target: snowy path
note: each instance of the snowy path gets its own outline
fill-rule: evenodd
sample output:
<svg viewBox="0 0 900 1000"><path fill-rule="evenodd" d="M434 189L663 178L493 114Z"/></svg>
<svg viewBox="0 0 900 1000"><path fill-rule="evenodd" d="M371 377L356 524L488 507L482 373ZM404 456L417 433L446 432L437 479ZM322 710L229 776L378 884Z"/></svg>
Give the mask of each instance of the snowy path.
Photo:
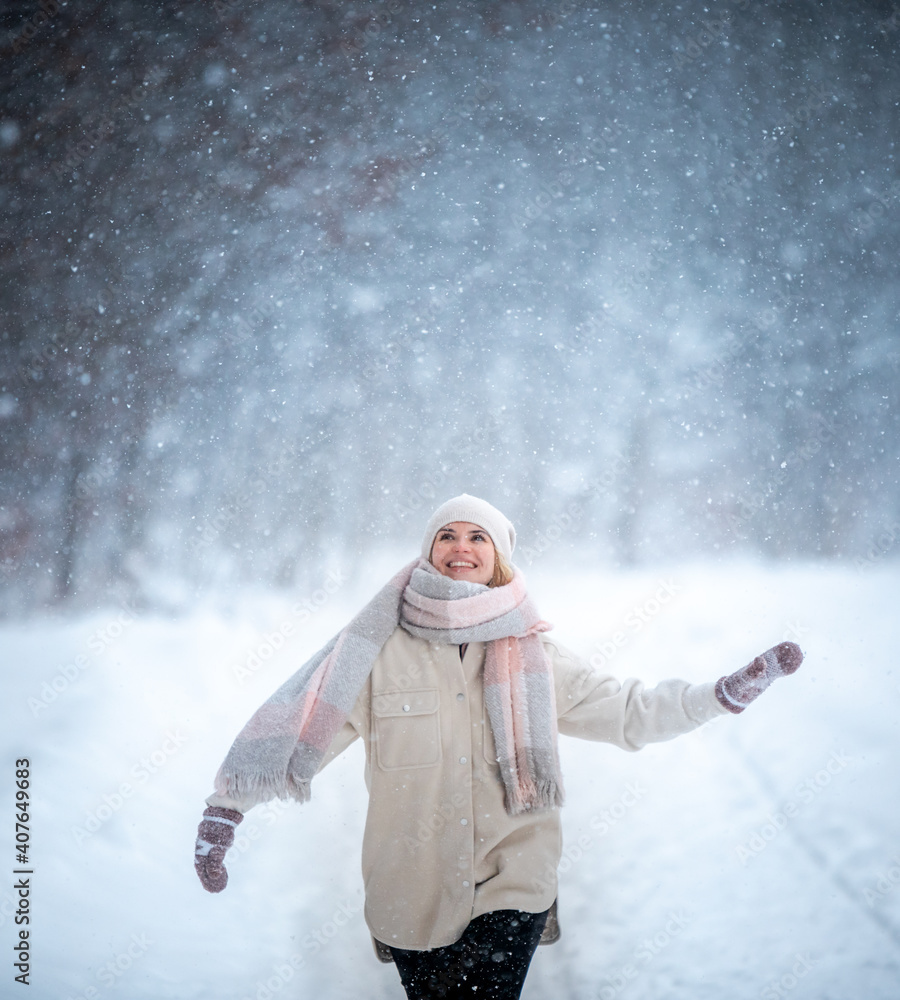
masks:
<svg viewBox="0 0 900 1000"><path fill-rule="evenodd" d="M565 740L562 751L568 790L560 902L564 939L555 947L538 949L524 997L581 1000L744 1000L785 996L815 1000L894 1000L900 993L900 778L898 571L878 568L863 576L850 570L699 566L642 575L569 579L539 568L529 573L535 598L563 642L588 656L620 629L626 636L607 667L619 677L712 679L785 635L797 638L808 655L803 669L738 719L724 718L680 740L628 755L608 746ZM364 814L361 747L356 746L320 777L311 806L255 809L240 828L247 840L230 865L232 884L219 898L203 893L191 869L191 849L199 815L215 769L241 723L296 662L336 630L365 595L361 592L334 597L250 679L240 683L231 670L289 617L286 604L258 599L229 614L198 611L184 620L136 619L113 608L88 620L3 627L6 762L2 796L11 818L12 760L32 758L34 803L33 998L259 1000L277 996L400 1000L396 972L375 962L360 912L359 846ZM4 949L12 946L11 875L0 892ZM60 689L46 707L36 707L45 680ZM676 592L664 605L652 602L663 578ZM622 628L633 607L646 609L639 629ZM12 822L7 822L2 849L12 870Z"/></svg>

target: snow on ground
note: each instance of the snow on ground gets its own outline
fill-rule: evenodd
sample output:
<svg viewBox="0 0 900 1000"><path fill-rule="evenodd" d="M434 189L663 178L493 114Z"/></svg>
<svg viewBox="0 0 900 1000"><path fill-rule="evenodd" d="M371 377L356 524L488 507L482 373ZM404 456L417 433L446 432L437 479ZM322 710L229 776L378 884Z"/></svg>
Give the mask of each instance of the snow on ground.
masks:
<svg viewBox="0 0 900 1000"><path fill-rule="evenodd" d="M536 953L525 998L710 1000L783 997L832 1000L896 998L900 981L900 765L897 570L879 565L862 574L846 568L696 565L623 575L564 574L539 565L528 573L533 595L561 641L620 677L714 679L785 636L801 643L808 659L797 676L780 682L742 717L724 717L696 733L631 755L604 745L562 740L568 795L560 896L563 941ZM194 834L214 772L240 725L276 685L335 631L379 584L375 574L363 587L337 586L308 595L316 614L297 614L290 601L253 597L172 620L110 607L88 619L2 626L5 773L0 784L8 818L1 843L7 874L0 898L3 949L9 956L14 938L12 773L16 757L31 759L33 804L32 987L33 999L269 1000L273 997L401 998L397 972L376 962L361 915L359 856L365 805L361 747L356 745L319 777L312 804L259 807L247 816L229 865L231 884L219 897L205 894L191 869ZM14 971L10 960L1 993L12 996ZM250 662L250 677L237 678L233 667Z"/></svg>

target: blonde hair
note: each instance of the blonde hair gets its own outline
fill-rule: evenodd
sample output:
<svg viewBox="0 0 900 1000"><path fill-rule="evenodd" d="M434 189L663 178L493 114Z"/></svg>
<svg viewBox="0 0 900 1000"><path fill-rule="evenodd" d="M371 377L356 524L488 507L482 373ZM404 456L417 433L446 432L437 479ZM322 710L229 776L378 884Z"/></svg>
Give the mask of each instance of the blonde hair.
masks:
<svg viewBox="0 0 900 1000"><path fill-rule="evenodd" d="M493 575L488 585L490 588L508 585L514 579L514 571L502 553L494 546L495 558L495 562Z"/></svg>

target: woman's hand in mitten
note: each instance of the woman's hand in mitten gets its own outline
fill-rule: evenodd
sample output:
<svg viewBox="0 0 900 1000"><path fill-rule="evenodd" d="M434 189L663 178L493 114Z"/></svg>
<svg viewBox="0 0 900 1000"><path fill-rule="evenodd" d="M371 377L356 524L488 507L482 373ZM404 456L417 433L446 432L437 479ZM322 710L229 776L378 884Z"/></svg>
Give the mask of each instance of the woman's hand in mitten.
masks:
<svg viewBox="0 0 900 1000"><path fill-rule="evenodd" d="M732 713L740 713L768 687L777 678L791 674L798 669L803 659L803 654L798 645L792 642L782 642L754 659L750 664L738 671L717 681L715 691L718 701Z"/></svg>
<svg viewBox="0 0 900 1000"><path fill-rule="evenodd" d="M201 882L209 892L221 892L227 884L228 876L224 864L225 854L234 842L235 828L243 820L243 814L235 810L219 807L208 807L203 814L204 818L199 825L195 850L194 865Z"/></svg>

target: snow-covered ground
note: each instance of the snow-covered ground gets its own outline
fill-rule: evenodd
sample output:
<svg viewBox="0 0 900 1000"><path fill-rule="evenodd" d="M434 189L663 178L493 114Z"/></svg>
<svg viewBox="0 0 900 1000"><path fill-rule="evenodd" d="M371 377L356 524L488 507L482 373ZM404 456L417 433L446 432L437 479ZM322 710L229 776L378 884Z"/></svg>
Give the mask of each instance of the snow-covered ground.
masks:
<svg viewBox="0 0 900 1000"><path fill-rule="evenodd" d="M900 643L900 570L768 566L679 566L628 575L565 575L538 565L528 574L533 596L563 643L588 656L610 654L604 668L620 677L714 679L785 636L799 641L808 658L798 675L779 683L740 718L724 717L697 733L632 755L601 745L562 740L568 794L560 898L563 941L536 954L524 996L603 1000L739 1000L788 996L821 1000L895 1000L900 990L900 678L894 667ZM13 769L16 758L31 759L33 804L32 984L26 994L36 1000L120 997L263 1000L273 997L401 998L395 969L377 963L362 919L358 857L366 803L359 744L318 778L312 804L257 808L242 824L228 889L218 897L204 893L191 868L194 833L216 768L242 723L271 690L343 623L386 576L386 567L358 586L339 585L308 595L316 614L295 614L290 601L250 597L173 620L111 608L88 619L2 626L5 775L0 780L7 818L1 842L7 883L0 888L2 947L9 957L14 937ZM26 996L8 959L0 994ZM265 660L267 637L282 648Z"/></svg>

